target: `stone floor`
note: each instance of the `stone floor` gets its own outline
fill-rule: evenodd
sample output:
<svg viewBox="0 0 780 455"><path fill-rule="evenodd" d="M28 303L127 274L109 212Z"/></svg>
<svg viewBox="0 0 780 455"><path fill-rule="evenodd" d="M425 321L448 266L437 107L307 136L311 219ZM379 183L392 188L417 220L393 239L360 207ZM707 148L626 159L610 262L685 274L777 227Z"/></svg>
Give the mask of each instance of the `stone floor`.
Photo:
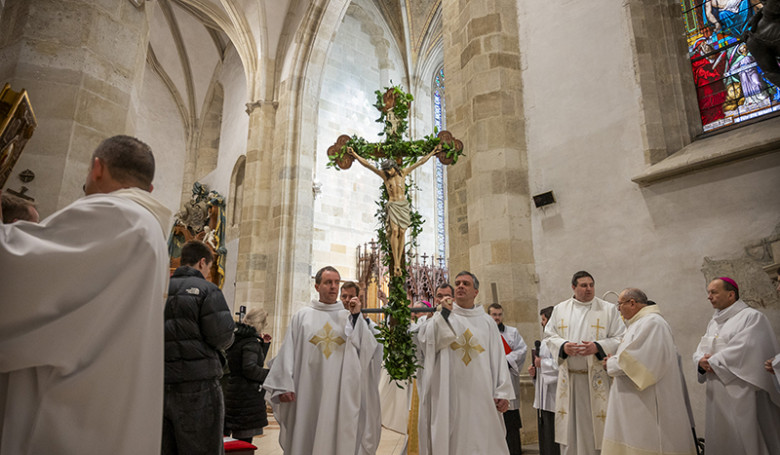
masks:
<svg viewBox="0 0 780 455"><path fill-rule="evenodd" d="M269 426L264 428L264 434L254 438L253 444L258 447L256 455L284 455L278 443L279 429L278 423L269 415ZM400 455L403 448L404 436L394 432L383 429L379 447L375 455ZM535 455L539 454L538 445L535 444L523 446L523 455Z"/></svg>

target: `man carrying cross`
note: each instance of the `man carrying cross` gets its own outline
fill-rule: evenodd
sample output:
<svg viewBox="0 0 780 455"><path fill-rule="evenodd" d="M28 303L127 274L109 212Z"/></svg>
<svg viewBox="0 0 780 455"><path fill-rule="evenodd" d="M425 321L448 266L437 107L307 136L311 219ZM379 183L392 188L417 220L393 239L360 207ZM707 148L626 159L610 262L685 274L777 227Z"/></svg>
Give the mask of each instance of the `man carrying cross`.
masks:
<svg viewBox="0 0 780 455"><path fill-rule="evenodd" d="M587 271L581 271L574 274L572 281L573 297L556 305L545 328L545 342L558 363L558 382L556 394L555 440L561 445L561 452L565 455L592 455L600 453L609 393L609 378L601 362L609 353L614 355L626 328L615 305L595 297L594 279Z"/></svg>
<svg viewBox="0 0 780 455"><path fill-rule="evenodd" d="M509 454L505 438L504 422L500 414L509 409L509 401L515 397L501 337L496 323L487 315L482 307L473 305L479 290L479 281L472 273L464 271L457 275L455 281L455 303L450 296L441 300L442 310L421 326L417 336L419 349L423 355L421 362L423 367L418 374L419 410L419 454L426 455Z"/></svg>

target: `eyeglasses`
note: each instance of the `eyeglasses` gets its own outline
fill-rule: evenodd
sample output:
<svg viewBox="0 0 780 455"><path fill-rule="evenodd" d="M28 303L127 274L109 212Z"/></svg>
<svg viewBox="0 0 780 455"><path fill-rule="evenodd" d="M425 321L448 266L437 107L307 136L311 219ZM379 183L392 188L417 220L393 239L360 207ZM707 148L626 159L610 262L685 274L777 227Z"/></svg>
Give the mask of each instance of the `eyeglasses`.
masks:
<svg viewBox="0 0 780 455"><path fill-rule="evenodd" d="M627 300L622 302L619 300L618 299L617 306L620 307L622 305L626 304L634 300L635 299L629 299Z"/></svg>

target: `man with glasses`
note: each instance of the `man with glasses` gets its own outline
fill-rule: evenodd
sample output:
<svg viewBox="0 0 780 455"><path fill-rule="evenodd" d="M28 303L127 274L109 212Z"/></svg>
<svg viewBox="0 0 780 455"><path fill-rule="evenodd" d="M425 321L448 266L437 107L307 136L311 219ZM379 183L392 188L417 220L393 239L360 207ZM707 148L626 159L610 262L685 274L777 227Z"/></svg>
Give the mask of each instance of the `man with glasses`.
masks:
<svg viewBox="0 0 780 455"><path fill-rule="evenodd" d="M556 439L564 455L594 455L600 452L609 391L609 379L601 361L608 354L614 354L625 331L625 327L614 304L595 297L595 283L592 275L585 271L578 271L572 278L573 297L556 305L545 328L545 342L558 363L558 381L556 395L556 421L555 425Z"/></svg>
<svg viewBox="0 0 780 455"><path fill-rule="evenodd" d="M657 305L647 299L646 294L639 289L628 288L619 293L618 308L628 327L614 356L608 356L603 362L604 367L613 379L608 405L602 447L602 455L633 453L668 453L696 455L696 449L685 403L684 384L678 361L678 354L669 325L662 316Z"/></svg>

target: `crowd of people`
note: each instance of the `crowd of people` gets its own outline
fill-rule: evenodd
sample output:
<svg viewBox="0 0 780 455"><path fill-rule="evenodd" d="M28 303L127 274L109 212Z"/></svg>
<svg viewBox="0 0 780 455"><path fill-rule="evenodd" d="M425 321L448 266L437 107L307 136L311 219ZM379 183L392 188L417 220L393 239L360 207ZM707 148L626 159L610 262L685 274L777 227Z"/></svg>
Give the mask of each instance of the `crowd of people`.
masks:
<svg viewBox="0 0 780 455"><path fill-rule="evenodd" d="M223 435L249 442L267 426L266 401L280 425L279 442L285 454L374 454L383 428L379 387L383 347L377 340L377 323L362 316L363 304L356 283L343 283L337 269L327 266L317 272L313 283L318 297L293 316L275 358L266 362L271 337L263 333L266 313L255 308L236 323L220 289L209 281L214 251L200 240L183 245L180 266L170 275L166 240L172 213L150 196L155 166L150 147L135 138L117 135L102 142L93 153L84 186L86 196L41 221L33 203L3 194L0 251L1 276L0 361L0 454L96 453L108 450L117 454L223 454ZM572 298L540 311L544 338L534 345L529 373L534 382L541 454L697 454L697 441L680 359L670 327L658 307L641 289L625 288L615 304L596 298L594 277L584 270L572 276ZM516 329L505 325L502 305L478 306L479 279L466 270L436 288L433 313L418 314L410 329L421 368L417 371L415 405L406 405L417 431L417 440L407 440L406 450L422 454L520 454L520 378L528 347ZM735 280L722 276L709 282L706 293L715 311L693 357L700 383L706 384L706 454L780 454L780 389L776 373L780 366L780 349L767 316L743 303Z"/></svg>

